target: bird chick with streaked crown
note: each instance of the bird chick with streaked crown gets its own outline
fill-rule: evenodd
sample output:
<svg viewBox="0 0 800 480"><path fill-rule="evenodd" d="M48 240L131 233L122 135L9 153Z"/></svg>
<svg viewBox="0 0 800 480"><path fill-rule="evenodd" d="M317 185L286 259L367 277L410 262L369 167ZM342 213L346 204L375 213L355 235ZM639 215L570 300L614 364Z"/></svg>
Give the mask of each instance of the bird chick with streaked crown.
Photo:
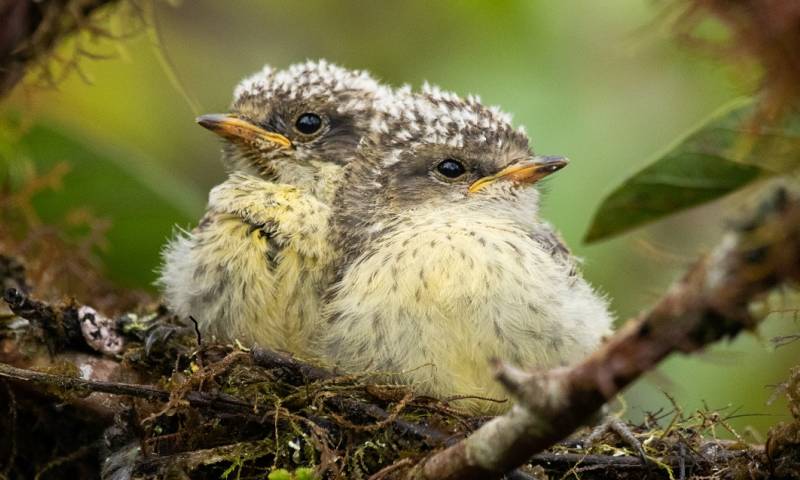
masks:
<svg viewBox="0 0 800 480"><path fill-rule="evenodd" d="M374 106L392 93L363 71L348 70L323 61L309 61L278 71L268 67L238 84L230 113L200 116L197 122L224 138L223 161L231 173L226 181L212 189L206 214L194 231L177 236L165 249L160 280L168 305L181 316L196 318L202 331L227 340L235 339L287 351L306 357L315 356L308 348L310 336L319 328L320 297L323 286L329 282L333 252L327 236L333 193L342 173L342 167L371 126Z"/></svg>
<svg viewBox="0 0 800 480"><path fill-rule="evenodd" d="M198 118L198 123L229 140L224 145L224 160L229 169L255 175L278 184L287 184L301 187L321 199L328 200L341 166L355 148L363 135L370 128L376 103L386 103L391 96L391 89L380 84L365 71L349 70L321 60L296 64L279 71L267 66L259 72L243 80L236 88L231 113L222 115L205 115Z"/></svg>
<svg viewBox="0 0 800 480"><path fill-rule="evenodd" d="M425 87L420 94L397 92L394 114L375 120L381 134L358 150L355 158L349 162L334 203L333 240L343 253L337 260L337 281L326 297L325 314L328 324L319 347L328 361L349 372L372 370L391 372L396 381L413 384L418 392L439 397L458 396L505 398L505 392L492 376L488 361L497 357L525 367L553 367L574 362L596 348L612 324L606 301L578 273L575 260L550 225L538 217L540 196L535 183L566 165L564 158L532 155L525 133L512 127L508 115L482 105L476 97L462 98L434 87ZM461 405L476 413L497 413L510 404L471 399Z"/></svg>

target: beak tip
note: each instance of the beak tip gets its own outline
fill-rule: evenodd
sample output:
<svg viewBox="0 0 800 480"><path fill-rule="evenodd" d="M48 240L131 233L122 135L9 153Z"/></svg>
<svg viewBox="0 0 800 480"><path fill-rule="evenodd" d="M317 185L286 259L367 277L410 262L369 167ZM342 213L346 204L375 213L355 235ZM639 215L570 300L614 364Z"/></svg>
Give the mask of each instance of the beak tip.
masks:
<svg viewBox="0 0 800 480"><path fill-rule="evenodd" d="M540 162L545 164L567 165L570 161L568 157L555 155L551 156L550 155L546 156L537 156L536 159Z"/></svg>
<svg viewBox="0 0 800 480"><path fill-rule="evenodd" d="M219 115L210 114L212 115L206 115L202 115L195 118L195 122L201 126L208 129L212 129L214 127L219 124Z"/></svg>
<svg viewBox="0 0 800 480"><path fill-rule="evenodd" d="M562 169L568 165L570 161L567 157L561 156L542 156L536 158L537 162L541 165L542 169L548 174L556 172Z"/></svg>

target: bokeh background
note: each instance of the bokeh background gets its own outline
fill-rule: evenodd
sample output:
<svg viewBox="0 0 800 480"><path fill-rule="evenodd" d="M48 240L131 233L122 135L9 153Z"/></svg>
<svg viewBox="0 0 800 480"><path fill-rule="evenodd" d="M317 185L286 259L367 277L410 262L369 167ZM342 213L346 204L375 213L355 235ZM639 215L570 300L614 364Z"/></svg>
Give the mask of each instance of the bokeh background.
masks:
<svg viewBox="0 0 800 480"><path fill-rule="evenodd" d="M425 80L462 94L473 93L513 114L516 122L526 126L539 153L568 155L573 163L548 182L544 216L557 226L575 252L584 258L585 275L608 295L621 320L648 306L697 254L715 244L725 218L733 215L743 201L742 197L694 210L599 245L584 246L580 241L604 193L730 99L750 91L753 79L677 42L669 26L674 13L666 3L644 0L588 1L430 1L379 2L308 0L300 2L194 0L146 3L149 28L137 28L130 17L109 18L113 32L137 32L118 42L84 40L66 45L58 55L67 59L79 48L104 59L82 59L80 66L54 88L43 88L33 75L1 106L0 154L12 183L32 171L44 172L63 162L71 166L59 189L36 196L35 205L43 222L56 222L78 207L112 223L102 255L107 275L122 286L152 289L161 247L177 225L189 229L202 214L208 189L224 179L218 140L193 122L197 114L226 111L234 84L266 63L281 67L307 59L325 58L348 67L366 69L390 84L419 86ZM672 407L662 391L669 392L687 412L702 407L725 408L737 430L748 439L761 440L769 427L786 416L782 398L768 405L773 386L786 378L788 369L800 356L800 341L777 349L769 339L800 330L792 310L772 313L757 335L747 335L692 358L673 358L626 394L626 415L637 420L643 412Z"/></svg>

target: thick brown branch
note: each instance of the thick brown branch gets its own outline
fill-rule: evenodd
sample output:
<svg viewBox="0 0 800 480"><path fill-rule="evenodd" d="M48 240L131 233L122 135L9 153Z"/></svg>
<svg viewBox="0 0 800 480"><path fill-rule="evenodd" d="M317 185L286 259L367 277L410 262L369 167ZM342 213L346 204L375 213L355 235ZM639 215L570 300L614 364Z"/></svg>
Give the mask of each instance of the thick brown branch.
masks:
<svg viewBox="0 0 800 480"><path fill-rule="evenodd" d="M758 322L748 311L748 304L782 283L800 278L800 199L780 188L761 208L754 218L729 233L711 254L697 262L691 270L666 293L653 309L630 321L595 353L573 367L525 376L500 364L497 377L518 397L518 402L509 413L492 420L464 440L429 458L419 469L419 477L427 479L483 479L496 478L567 436L593 416L605 402L673 352L693 352L724 337L732 337L744 329L752 329Z"/></svg>

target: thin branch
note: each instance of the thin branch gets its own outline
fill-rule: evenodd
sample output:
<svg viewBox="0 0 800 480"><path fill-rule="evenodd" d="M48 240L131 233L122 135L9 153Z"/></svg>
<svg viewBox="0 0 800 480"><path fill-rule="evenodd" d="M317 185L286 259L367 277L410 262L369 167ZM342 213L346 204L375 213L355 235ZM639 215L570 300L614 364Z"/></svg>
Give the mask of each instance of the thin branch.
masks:
<svg viewBox="0 0 800 480"><path fill-rule="evenodd" d="M331 379L335 377L334 373L325 369L308 364L298 360L290 355L258 347L252 349L251 355L254 364L269 369L280 369L282 372L282 378L294 384L303 384L316 381Z"/></svg>
<svg viewBox="0 0 800 480"><path fill-rule="evenodd" d="M674 284L653 309L630 321L593 354L573 367L526 374L502 364L497 364L497 377L519 401L510 412L490 421L462 441L430 457L418 468L417 476L428 480L501 478L502 474L524 463L533 455L564 439L598 412L604 403L673 352L692 352L721 339L755 328L760 320L753 317L748 310L749 304L783 283L800 279L800 198L779 187L751 219L735 227L709 255L697 262L683 278Z"/></svg>
<svg viewBox="0 0 800 480"><path fill-rule="evenodd" d="M240 456L245 452L270 451L275 447L263 440L251 442L243 442L206 449L202 449L168 455L161 455L142 458L135 467L140 471L155 471L162 466L179 467L187 473L202 467L222 462L229 462L232 457Z"/></svg>
<svg viewBox="0 0 800 480"><path fill-rule="evenodd" d="M542 452L531 457L528 462L533 465L541 465L556 470L563 470L572 468L578 465L582 467L605 467L616 470L622 469L629 470L645 470L652 468L652 464L643 463L638 456L628 455L605 455L558 452ZM749 452L742 449L731 449L723 443L718 444L714 443L715 451L719 452L712 459L695 454L686 454L684 449L684 455L674 455L662 458L660 462L676 470L680 469L681 464L688 466L696 466L706 464L726 463L737 459L746 458ZM710 443L706 447L710 450Z"/></svg>
<svg viewBox="0 0 800 480"><path fill-rule="evenodd" d="M143 385L82 379L82 378L53 374L18 368L0 362L0 377L15 380L55 387L61 392L73 391L80 393L89 393L96 392L141 398L166 402L170 401L170 392L148 385ZM196 391L189 391L184 398L191 406L209 408L219 411L231 413L253 413L253 406L249 403L226 394L214 394Z"/></svg>

